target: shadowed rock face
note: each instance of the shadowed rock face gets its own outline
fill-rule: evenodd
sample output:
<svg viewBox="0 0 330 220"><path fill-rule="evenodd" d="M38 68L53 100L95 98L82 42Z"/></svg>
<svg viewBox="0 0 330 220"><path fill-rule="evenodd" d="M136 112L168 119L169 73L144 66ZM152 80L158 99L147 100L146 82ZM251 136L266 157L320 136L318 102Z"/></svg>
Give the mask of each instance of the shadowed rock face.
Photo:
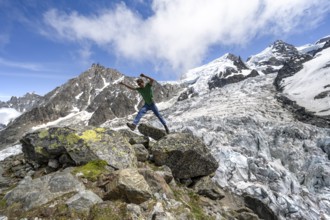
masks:
<svg viewBox="0 0 330 220"><path fill-rule="evenodd" d="M244 198L245 204L250 208L256 213L257 213L260 218L270 220L277 220L278 218L275 214L268 206L258 199L247 195Z"/></svg>
<svg viewBox="0 0 330 220"><path fill-rule="evenodd" d="M140 123L138 127L139 132L144 135L153 138L155 140L159 140L167 135L165 131L154 127L144 123Z"/></svg>
<svg viewBox="0 0 330 220"><path fill-rule="evenodd" d="M214 157L210 153L204 144L197 138L190 134L178 133L168 135L161 139L152 147L151 151L154 157L155 163L158 165L166 165L171 168L174 177L180 179L186 179L196 177L205 176L210 174L214 172L218 168L218 164Z"/></svg>
<svg viewBox="0 0 330 220"><path fill-rule="evenodd" d="M252 70L250 74L246 76L245 76L241 74L235 75L231 77L225 78L218 75L213 76L209 82L208 81L209 89L220 88L226 85L239 82L244 80L247 78L251 77L255 77L259 75L259 74L256 70ZM230 73L226 73L229 75L231 74L230 70L228 70L226 71Z"/></svg>

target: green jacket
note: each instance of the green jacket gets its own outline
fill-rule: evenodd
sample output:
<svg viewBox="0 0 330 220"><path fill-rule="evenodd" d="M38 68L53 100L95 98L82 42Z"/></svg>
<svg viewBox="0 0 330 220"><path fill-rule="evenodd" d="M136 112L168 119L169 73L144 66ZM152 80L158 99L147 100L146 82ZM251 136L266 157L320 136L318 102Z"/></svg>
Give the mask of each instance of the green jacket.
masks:
<svg viewBox="0 0 330 220"><path fill-rule="evenodd" d="M153 102L153 96L152 85L148 82L145 86L144 88L137 88L136 90L140 93L144 100L146 104L152 104Z"/></svg>

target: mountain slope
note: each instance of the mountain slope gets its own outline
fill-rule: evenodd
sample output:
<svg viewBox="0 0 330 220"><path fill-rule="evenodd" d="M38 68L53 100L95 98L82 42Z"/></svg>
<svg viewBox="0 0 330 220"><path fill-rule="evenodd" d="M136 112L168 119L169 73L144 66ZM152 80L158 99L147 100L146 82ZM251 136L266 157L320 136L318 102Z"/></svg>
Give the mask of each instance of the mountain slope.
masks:
<svg viewBox="0 0 330 220"><path fill-rule="evenodd" d="M24 97L19 97L13 96L9 101L5 102L0 102L0 108L12 108L20 112L25 112L30 110L34 107L38 105L42 98L43 97L34 93L28 93L23 96Z"/></svg>
<svg viewBox="0 0 330 220"><path fill-rule="evenodd" d="M285 63L294 57L298 60L301 56L305 61L307 55L309 58L309 55L305 54L302 53L297 50L297 48L290 44L284 42L280 40L278 40L258 54L252 56L248 59L247 64L250 68L255 69L262 72L266 74L273 73L277 73L279 69L281 69Z"/></svg>
<svg viewBox="0 0 330 220"><path fill-rule="evenodd" d="M228 85L220 89L215 89L206 94L176 103L163 111L165 118L169 121L170 129L176 131L193 133L203 139L216 157L220 165L214 178L223 188L241 196L248 195L253 197L273 210L278 215L279 219L318 219L322 212L329 213L330 207L330 196L329 191L330 187L329 176L330 172L328 154L322 149L328 149L330 130L316 127L296 121L294 115L282 107L275 97L276 91L273 85L276 74L270 74L247 79L241 82ZM157 125L158 121L151 116L148 120Z"/></svg>
<svg viewBox="0 0 330 220"><path fill-rule="evenodd" d="M329 57L330 39L323 44L323 47L318 49L315 53L313 59L307 59L303 63L301 59L297 61L293 59L286 63L279 71L274 83L274 84L279 92L278 100L283 103L284 106L294 112L297 119L301 121L323 127L330 127L329 96L329 91L330 79L328 75L329 69L329 64L330 60Z"/></svg>
<svg viewBox="0 0 330 220"><path fill-rule="evenodd" d="M139 103L142 104L139 95L134 91L129 90L119 85L118 82L124 80L131 85L135 85L135 79L131 77L127 77L114 69L106 68L97 64L93 64L91 68L80 75L76 78L70 80L66 83L45 95L37 105L17 118L4 129L0 133L0 149L18 141L23 134L31 130L32 127L47 123L64 117L76 115L79 117L83 112L88 112L89 118L85 118L88 122L83 122L83 126L88 124L93 125L99 125L106 121L119 117L125 117L135 112ZM180 89L180 85L161 85L155 82L155 95L154 97L156 101L167 100L173 96Z"/></svg>

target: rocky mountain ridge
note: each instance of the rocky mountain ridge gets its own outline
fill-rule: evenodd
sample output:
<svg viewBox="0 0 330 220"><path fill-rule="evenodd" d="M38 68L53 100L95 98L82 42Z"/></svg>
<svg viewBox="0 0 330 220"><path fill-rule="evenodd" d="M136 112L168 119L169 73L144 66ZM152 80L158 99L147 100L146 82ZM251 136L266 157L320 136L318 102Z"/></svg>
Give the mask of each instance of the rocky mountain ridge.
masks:
<svg viewBox="0 0 330 220"><path fill-rule="evenodd" d="M0 132L0 149L17 141L17 139L34 126L47 123L72 114L76 114L80 112L86 112L90 114L87 124L96 126L101 124L106 121L119 117L124 117L134 113L138 105L141 101L140 97L134 92L120 86L117 82L124 80L128 83L135 85L134 78L127 77L115 70L107 68L97 64L93 64L91 68L76 78L70 80L62 86L58 87L43 97L34 108L24 113L11 123L5 129ZM181 86L167 85L162 86L155 82L155 101L167 100L177 93Z"/></svg>
<svg viewBox="0 0 330 220"><path fill-rule="evenodd" d="M33 93L28 93L21 97L12 96L11 99L5 102L1 102L0 100L0 108L13 108L20 112L25 112L30 110L36 106L37 106L40 101L42 100L42 96L39 95L32 92Z"/></svg>

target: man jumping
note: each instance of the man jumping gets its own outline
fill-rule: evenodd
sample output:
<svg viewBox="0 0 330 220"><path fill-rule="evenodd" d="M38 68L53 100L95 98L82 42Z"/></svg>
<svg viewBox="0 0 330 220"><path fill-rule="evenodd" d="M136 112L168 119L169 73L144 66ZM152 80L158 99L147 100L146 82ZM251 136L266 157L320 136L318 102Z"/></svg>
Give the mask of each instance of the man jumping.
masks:
<svg viewBox="0 0 330 220"><path fill-rule="evenodd" d="M138 86L139 87L135 88L122 82L118 83L130 89L138 91L143 98L145 102L143 106L139 111L133 122L134 123L127 123L127 125L131 130L135 130L136 127L140 120L147 112L147 111L152 110L154 113L158 118L163 125L167 134L169 134L169 130L164 119L163 118L160 114L156 105L153 99L153 94L152 87L153 83L155 80L141 73L140 76L145 78L149 80L149 81L145 86L143 79L140 78L136 80Z"/></svg>

